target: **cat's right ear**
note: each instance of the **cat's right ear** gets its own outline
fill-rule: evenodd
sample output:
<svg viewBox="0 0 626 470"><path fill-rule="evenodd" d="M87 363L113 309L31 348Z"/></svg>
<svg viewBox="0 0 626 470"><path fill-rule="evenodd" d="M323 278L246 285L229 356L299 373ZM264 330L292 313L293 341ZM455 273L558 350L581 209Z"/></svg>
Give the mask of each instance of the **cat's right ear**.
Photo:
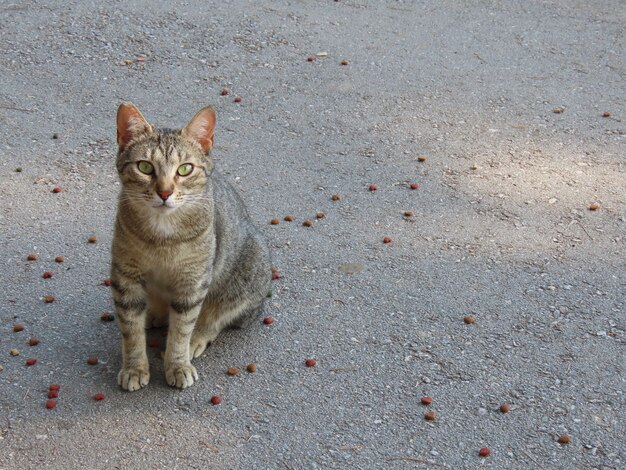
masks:
<svg viewBox="0 0 626 470"><path fill-rule="evenodd" d="M129 143L141 136L152 133L153 129L140 112L135 105L129 102L130 103L124 103L119 106L117 114L117 140L120 152L122 151L127 147Z"/></svg>

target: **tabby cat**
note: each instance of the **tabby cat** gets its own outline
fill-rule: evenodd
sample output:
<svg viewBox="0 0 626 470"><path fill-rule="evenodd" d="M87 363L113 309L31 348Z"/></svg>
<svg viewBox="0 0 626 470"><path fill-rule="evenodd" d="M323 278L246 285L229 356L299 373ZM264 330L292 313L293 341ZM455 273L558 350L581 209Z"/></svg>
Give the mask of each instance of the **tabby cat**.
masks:
<svg viewBox="0 0 626 470"><path fill-rule="evenodd" d="M212 108L205 107L181 130L156 130L132 103L121 104L117 112L118 171L122 186L119 197L112 249L111 284L117 319L121 331L123 364L117 380L124 390L135 391L147 385L150 377L146 346L146 327L169 324L164 363L167 384L180 388L190 387L199 377L190 360L200 356L225 326L240 321L244 315L260 306L270 287L271 278L269 252L264 240L251 221L243 202L229 183L213 169L213 162L209 155L214 139L215 114Z"/></svg>

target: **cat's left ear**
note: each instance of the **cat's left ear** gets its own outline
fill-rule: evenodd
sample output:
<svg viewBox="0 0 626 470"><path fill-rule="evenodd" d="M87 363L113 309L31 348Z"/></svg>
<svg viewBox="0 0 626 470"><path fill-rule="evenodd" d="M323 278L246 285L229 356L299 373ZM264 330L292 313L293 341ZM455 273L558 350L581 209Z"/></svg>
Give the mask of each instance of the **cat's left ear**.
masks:
<svg viewBox="0 0 626 470"><path fill-rule="evenodd" d="M208 154L213 146L214 138L214 131L216 119L215 116L215 112L212 107L207 106L199 111L182 131L182 136L194 141L199 144L205 154Z"/></svg>

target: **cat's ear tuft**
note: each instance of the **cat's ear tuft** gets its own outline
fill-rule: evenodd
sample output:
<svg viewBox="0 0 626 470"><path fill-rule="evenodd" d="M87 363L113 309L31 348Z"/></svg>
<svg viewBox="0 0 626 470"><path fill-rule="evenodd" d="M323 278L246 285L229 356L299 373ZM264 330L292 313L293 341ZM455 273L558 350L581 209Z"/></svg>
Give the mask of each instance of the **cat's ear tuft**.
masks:
<svg viewBox="0 0 626 470"><path fill-rule="evenodd" d="M213 146L214 138L214 131L216 119L214 109L207 106L199 111L182 131L183 137L187 138L199 144L205 154L208 154Z"/></svg>
<svg viewBox="0 0 626 470"><path fill-rule="evenodd" d="M119 106L117 114L117 140L120 151L124 150L128 145L131 142L141 136L152 133L153 129L151 125L146 120L136 106L130 102L128 103L124 103Z"/></svg>

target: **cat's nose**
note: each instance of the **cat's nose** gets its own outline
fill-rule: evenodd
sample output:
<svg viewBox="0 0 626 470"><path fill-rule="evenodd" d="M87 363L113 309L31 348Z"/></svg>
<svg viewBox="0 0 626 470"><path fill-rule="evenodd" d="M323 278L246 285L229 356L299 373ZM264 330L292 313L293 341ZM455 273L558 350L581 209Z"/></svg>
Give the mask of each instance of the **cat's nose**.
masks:
<svg viewBox="0 0 626 470"><path fill-rule="evenodd" d="M160 196L163 201L165 201L171 196L172 192L170 191L157 191L158 195Z"/></svg>

